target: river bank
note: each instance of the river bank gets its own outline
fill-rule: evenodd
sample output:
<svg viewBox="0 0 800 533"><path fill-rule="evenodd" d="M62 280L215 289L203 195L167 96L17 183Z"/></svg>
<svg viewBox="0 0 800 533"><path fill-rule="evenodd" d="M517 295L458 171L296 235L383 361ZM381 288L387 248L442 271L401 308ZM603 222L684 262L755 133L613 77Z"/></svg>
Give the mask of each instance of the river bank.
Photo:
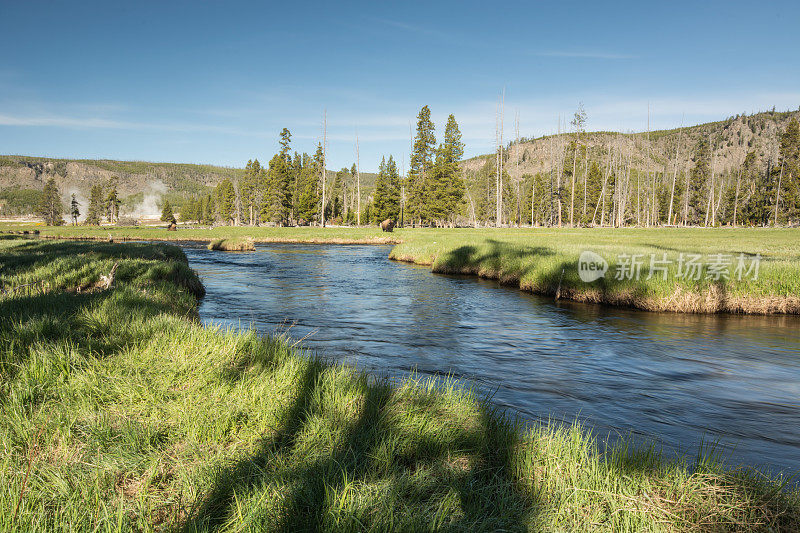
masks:
<svg viewBox="0 0 800 533"><path fill-rule="evenodd" d="M337 227L261 228L243 227L181 228L174 232L152 227L62 227L36 227L43 238L84 240L210 242L219 239L249 239L257 243L394 244L389 258L429 266L436 273L475 275L517 287L525 291L561 299L654 311L693 313L800 314L800 229L664 228L590 229L514 228L454 229L400 228L391 233L382 233L378 227ZM579 258L587 250L605 263L604 277L587 282L580 277ZM0 231L34 231L34 226L0 226Z"/></svg>
<svg viewBox="0 0 800 533"><path fill-rule="evenodd" d="M792 531L800 527L800 493L780 489L784 481L746 470L727 470L711 457L683 462L666 461L654 448L635 450L622 445L605 454L583 429L537 426L527 432L476 395L457 387L412 380L389 382L319 360L285 338L229 333L197 323L197 299L204 290L179 249L165 245L90 243L2 239L0 334L3 342L0 397L4 416L0 424L0 530L84 530L239 529L273 524L274 529L322 528L326 530L397 529L514 530L528 528L550 530L725 530L766 529ZM104 289L98 283L117 264L114 288Z"/></svg>

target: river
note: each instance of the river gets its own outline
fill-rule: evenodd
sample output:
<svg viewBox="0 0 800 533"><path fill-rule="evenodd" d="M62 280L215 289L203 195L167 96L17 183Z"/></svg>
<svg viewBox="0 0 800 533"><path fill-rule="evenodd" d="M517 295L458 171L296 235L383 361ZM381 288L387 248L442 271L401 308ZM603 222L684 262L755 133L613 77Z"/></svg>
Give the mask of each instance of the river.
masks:
<svg viewBox="0 0 800 533"><path fill-rule="evenodd" d="M431 274L430 269L386 260L390 247L368 246L269 244L249 253L220 253L189 245L183 247L193 268L200 274L207 291L199 310L203 322L228 327L254 327L265 333L284 331L324 357L356 366L373 373L397 378L415 370L419 375L448 375L463 380L528 421L582 421L601 438L626 435L636 440L656 440L667 453L694 454L700 442L714 443L729 465L749 464L773 472L800 473L800 317L661 314L592 305L558 302L477 278Z"/></svg>

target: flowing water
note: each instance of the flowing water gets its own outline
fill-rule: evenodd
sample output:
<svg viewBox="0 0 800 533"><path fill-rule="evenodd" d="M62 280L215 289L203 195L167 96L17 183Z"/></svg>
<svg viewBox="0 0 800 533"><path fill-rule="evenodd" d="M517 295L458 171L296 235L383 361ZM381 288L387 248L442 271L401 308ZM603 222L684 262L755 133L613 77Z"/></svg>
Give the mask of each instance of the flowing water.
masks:
<svg viewBox="0 0 800 533"><path fill-rule="evenodd" d="M599 435L645 437L660 442L665 450L692 455L702 441L715 443L729 465L748 464L775 471L800 472L800 318L661 314L590 305L560 303L476 278L432 274L429 269L387 260L389 247L325 245L263 245L251 253L220 253L193 246L184 247L191 264L199 272L207 291L199 312L204 322L236 327L254 327L267 333L289 328L289 335L320 354L381 375L401 376L413 371L423 375L450 375L475 385L495 403L516 412L526 420L582 420Z"/></svg>

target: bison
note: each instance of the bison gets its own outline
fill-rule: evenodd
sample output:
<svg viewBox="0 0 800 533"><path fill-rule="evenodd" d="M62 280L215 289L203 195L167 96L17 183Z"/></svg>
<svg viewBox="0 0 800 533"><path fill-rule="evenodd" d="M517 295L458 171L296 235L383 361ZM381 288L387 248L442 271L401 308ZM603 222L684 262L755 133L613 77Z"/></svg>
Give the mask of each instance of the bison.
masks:
<svg viewBox="0 0 800 533"><path fill-rule="evenodd" d="M385 219L380 225L382 231L387 232L392 232L395 226L395 224L394 220L390 219Z"/></svg>
<svg viewBox="0 0 800 533"><path fill-rule="evenodd" d="M176 231L177 229L176 222L174 221L172 221L167 228L168 231Z"/></svg>

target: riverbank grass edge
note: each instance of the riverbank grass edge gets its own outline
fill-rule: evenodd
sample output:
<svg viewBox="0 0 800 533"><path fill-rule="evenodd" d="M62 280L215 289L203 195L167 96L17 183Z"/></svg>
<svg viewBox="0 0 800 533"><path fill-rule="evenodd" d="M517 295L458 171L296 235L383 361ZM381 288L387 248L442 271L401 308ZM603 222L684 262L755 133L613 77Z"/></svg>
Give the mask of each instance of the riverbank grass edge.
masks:
<svg viewBox="0 0 800 533"><path fill-rule="evenodd" d="M0 231L40 231L40 235L47 238L102 240L165 240L209 242L222 239L262 242L351 244L392 244L391 259L429 266L436 273L473 275L496 280L532 293L574 301L626 307L659 312L760 314L800 314L800 228L413 228L400 228L389 234L376 227L306 227L288 228L250 227L179 228L177 232L155 227L49 227L5 224ZM581 254L589 251L606 261L607 270L602 278L588 282L581 279L578 267ZM700 267L689 272L690 260Z"/></svg>
<svg viewBox="0 0 800 533"><path fill-rule="evenodd" d="M622 442L607 452L585 428L538 425L528 429L455 381L414 378L392 382L321 360L286 337L227 331L199 324L196 305L204 287L175 246L2 239L0 392L0 529L5 531L58 530L83 531L251 529L394 530L753 530L794 531L800 528L800 493L785 486L789 479L726 466L712 455L668 461L655 447L635 448ZM117 265L111 288L99 283Z"/></svg>

